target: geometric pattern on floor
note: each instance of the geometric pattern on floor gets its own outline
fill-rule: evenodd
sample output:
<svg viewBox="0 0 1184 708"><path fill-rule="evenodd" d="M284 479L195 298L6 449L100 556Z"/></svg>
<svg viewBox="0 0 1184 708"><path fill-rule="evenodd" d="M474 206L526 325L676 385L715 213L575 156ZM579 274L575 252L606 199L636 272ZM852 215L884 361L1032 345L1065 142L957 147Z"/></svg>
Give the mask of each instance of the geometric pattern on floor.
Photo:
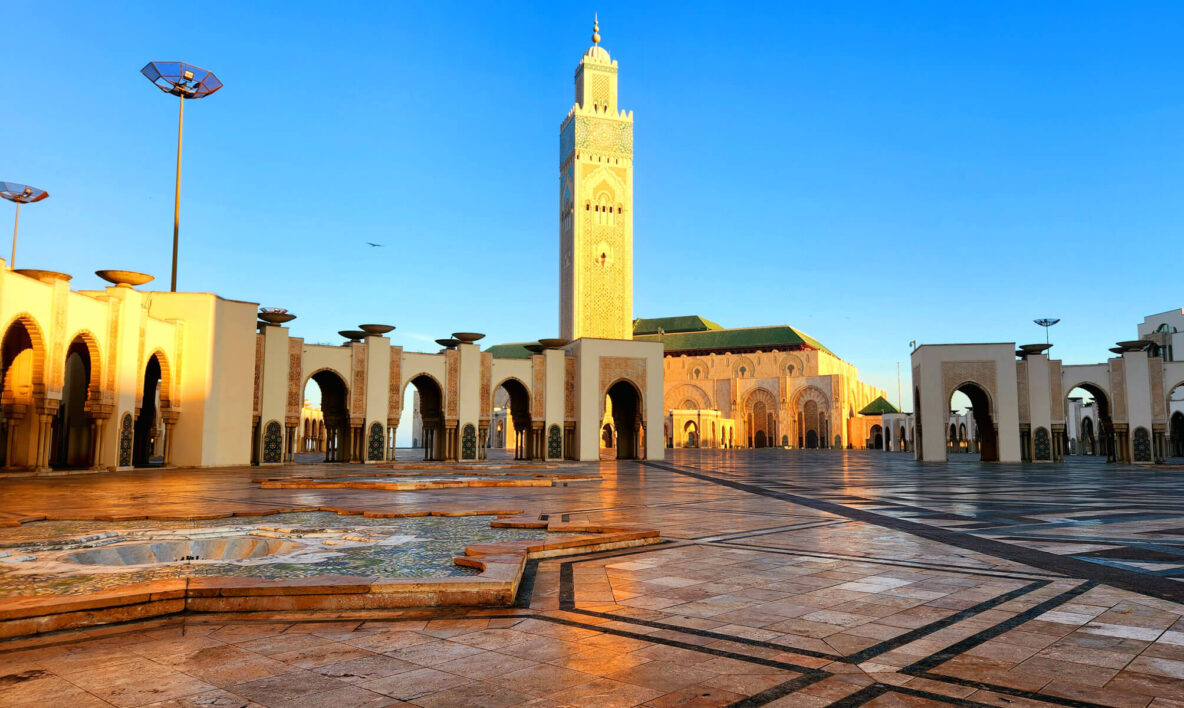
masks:
<svg viewBox="0 0 1184 708"><path fill-rule="evenodd" d="M516 607L374 620L358 616L316 621L229 622L222 616L189 616L181 624L144 626L139 632L0 653L0 705L421 705L509 705L1048 706L1184 706L1184 622L1177 575L1129 557L1091 556L1088 545L1143 549L1147 543L1178 549L1180 521L1162 517L1180 507L1184 476L1074 463L1058 466L915 463L902 454L771 450L722 453L672 451L668 462L603 464L601 486L466 492L459 500L495 500L574 521L624 522L660 528L666 544L529 563Z"/></svg>

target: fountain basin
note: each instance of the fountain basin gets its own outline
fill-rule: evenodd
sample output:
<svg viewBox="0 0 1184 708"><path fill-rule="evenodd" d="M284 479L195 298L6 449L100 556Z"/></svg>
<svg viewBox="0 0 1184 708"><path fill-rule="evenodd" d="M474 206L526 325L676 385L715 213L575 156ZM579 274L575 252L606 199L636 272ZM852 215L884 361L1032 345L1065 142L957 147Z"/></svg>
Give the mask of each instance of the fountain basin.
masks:
<svg viewBox="0 0 1184 708"><path fill-rule="evenodd" d="M189 561L234 561L261 558L277 554L289 553L300 549L302 544L278 540L243 537L166 541L143 543L131 543L81 551L64 556L61 561L86 565L123 566L151 565Z"/></svg>

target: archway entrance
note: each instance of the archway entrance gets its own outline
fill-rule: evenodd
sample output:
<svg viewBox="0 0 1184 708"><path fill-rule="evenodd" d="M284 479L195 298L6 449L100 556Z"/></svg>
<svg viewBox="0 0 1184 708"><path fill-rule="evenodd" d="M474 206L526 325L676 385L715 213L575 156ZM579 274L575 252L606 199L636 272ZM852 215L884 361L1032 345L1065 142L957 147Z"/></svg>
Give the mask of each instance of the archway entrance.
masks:
<svg viewBox="0 0 1184 708"><path fill-rule="evenodd" d="M0 406L3 412L3 445L0 450L5 468L37 468L44 465L41 443L45 428L35 410L36 399L44 395L41 385L41 370L44 360L44 352L40 344L40 335L35 326L18 319L5 331L0 349Z"/></svg>
<svg viewBox="0 0 1184 708"><path fill-rule="evenodd" d="M880 425L873 425L869 433L869 445L871 449L880 450L884 448L884 439L883 430Z"/></svg>
<svg viewBox="0 0 1184 708"><path fill-rule="evenodd" d="M326 369L314 373L308 380L305 387L305 400L319 396L323 429L321 433L321 444L324 454L324 462L348 462L351 458L351 447L350 422L348 410L348 390L345 380L336 372Z"/></svg>
<svg viewBox="0 0 1184 708"><path fill-rule="evenodd" d="M1165 447L1165 458L1176 458L1171 461L1175 464L1184 463L1180 458L1184 458L1184 383L1180 383L1168 392L1168 413L1169 417L1167 441Z"/></svg>
<svg viewBox="0 0 1184 708"><path fill-rule="evenodd" d="M89 347L81 337L76 337L67 350L63 391L57 414L53 423L53 442L50 466L58 469L83 468L93 466L93 428L85 410L90 391L90 384L93 366Z"/></svg>
<svg viewBox="0 0 1184 708"><path fill-rule="evenodd" d="M517 379L506 379L495 390L495 399L498 390L503 391L508 400L509 417L513 431L513 456L515 460L521 460L532 459L532 452L538 447L530 413L530 395L525 385Z"/></svg>
<svg viewBox="0 0 1184 708"><path fill-rule="evenodd" d="M1172 414L1170 419L1169 430L1169 439L1168 456L1174 458L1184 458L1184 412L1177 411Z"/></svg>
<svg viewBox="0 0 1184 708"><path fill-rule="evenodd" d="M162 409L167 407L167 398L164 394L161 387L163 372L162 362L158 354L153 354L146 364L142 387L140 408L134 423L132 464L137 467L156 466L164 465L165 459L164 447L166 443L163 422Z"/></svg>
<svg viewBox="0 0 1184 708"><path fill-rule="evenodd" d="M755 388L749 392L744 402L744 411L747 440L748 446L752 448L761 448L775 445L778 438L778 423L777 419L778 401L773 393L763 388Z"/></svg>
<svg viewBox="0 0 1184 708"><path fill-rule="evenodd" d="M601 434L601 438L604 448L611 449L614 447L614 439L613 428L611 424L605 424L602 429Z"/></svg>
<svg viewBox="0 0 1184 708"><path fill-rule="evenodd" d="M923 431L922 428L922 413L920 389L915 386L914 391L913 409L914 413L914 423L912 427L912 447L915 452L915 459L920 460L924 459L923 455L924 449L922 442Z"/></svg>
<svg viewBox="0 0 1184 708"><path fill-rule="evenodd" d="M956 388L951 398L949 409L954 410L960 403L969 402L969 412L973 416L975 436L980 455L980 461L999 461L998 432L993 418L990 399L985 390L975 383L967 382ZM958 429L951 424L951 436L957 444ZM960 402L958 394L966 398Z"/></svg>
<svg viewBox="0 0 1184 708"><path fill-rule="evenodd" d="M1066 435L1072 444L1075 436L1077 454L1091 456L1104 457L1107 462L1116 461L1115 433L1111 417L1111 410L1108 398L1101 388L1091 383L1083 383L1071 389L1068 393L1065 400L1067 428Z"/></svg>
<svg viewBox="0 0 1184 708"><path fill-rule="evenodd" d="M815 400L809 400L802 406L800 429L804 431L804 448L813 449L825 445L826 437L824 414Z"/></svg>
<svg viewBox="0 0 1184 708"><path fill-rule="evenodd" d="M697 448L699 441L697 427L695 421L687 421L684 427L684 447L691 448Z"/></svg>
<svg viewBox="0 0 1184 708"><path fill-rule="evenodd" d="M612 417L617 439L616 443L617 459L638 459L641 439L643 434L643 421L641 417L640 392L629 382L622 380L610 386L607 392L607 398L612 410Z"/></svg>
<svg viewBox="0 0 1184 708"><path fill-rule="evenodd" d="M749 427L752 438L752 446L756 448L762 448L770 445L775 438L775 425L770 407L764 400L757 400L752 404L749 416Z"/></svg>
<svg viewBox="0 0 1184 708"><path fill-rule="evenodd" d="M420 443L424 447L424 461L444 460L448 455L443 404L443 391L434 378L425 374L421 374L410 380L409 385L414 387L418 397L418 410L421 426Z"/></svg>
<svg viewBox="0 0 1184 708"><path fill-rule="evenodd" d="M1094 456L1098 454L1097 438L1094 429L1093 419L1087 417L1080 420L1080 431L1076 442L1075 449L1071 449L1070 452L1080 455Z"/></svg>

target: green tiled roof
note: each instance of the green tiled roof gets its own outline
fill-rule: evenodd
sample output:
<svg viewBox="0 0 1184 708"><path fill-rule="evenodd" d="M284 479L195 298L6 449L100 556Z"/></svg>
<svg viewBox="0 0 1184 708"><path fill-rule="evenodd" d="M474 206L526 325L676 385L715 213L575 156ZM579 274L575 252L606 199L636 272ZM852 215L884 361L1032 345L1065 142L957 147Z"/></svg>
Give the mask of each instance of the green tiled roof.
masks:
<svg viewBox="0 0 1184 708"><path fill-rule="evenodd" d="M638 341L663 342L666 353L709 350L720 351L730 351L759 348L794 347L820 350L839 358L817 340L789 326L779 325L775 326L729 329L714 329L674 333L664 329L664 334L660 336L655 333L642 335L635 334L634 339Z"/></svg>
<svg viewBox="0 0 1184 708"><path fill-rule="evenodd" d="M634 321L633 336L657 334L660 328L665 333L675 333L696 332L712 330L722 330L721 326L716 323L694 315L682 316L658 318L640 318Z"/></svg>
<svg viewBox="0 0 1184 708"><path fill-rule="evenodd" d="M484 351L490 353L494 358L515 359L526 359L531 357L533 354L524 347L529 344L537 344L537 342L523 342L521 343L510 343L494 345L487 347Z"/></svg>
<svg viewBox="0 0 1184 708"><path fill-rule="evenodd" d="M899 410L890 403L881 395L858 412L861 415L878 415L899 413Z"/></svg>

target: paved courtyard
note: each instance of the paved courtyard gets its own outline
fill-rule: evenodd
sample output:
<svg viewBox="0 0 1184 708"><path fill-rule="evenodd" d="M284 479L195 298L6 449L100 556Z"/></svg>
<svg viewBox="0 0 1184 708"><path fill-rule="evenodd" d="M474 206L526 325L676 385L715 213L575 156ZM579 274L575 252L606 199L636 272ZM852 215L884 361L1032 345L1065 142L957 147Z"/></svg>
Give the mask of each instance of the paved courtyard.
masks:
<svg viewBox="0 0 1184 708"><path fill-rule="evenodd" d="M599 471L604 481L545 487L393 492L347 489L261 489L249 482L259 470L146 471L98 476L0 479L0 520L37 516L227 513L328 506L363 511L434 509L519 511L577 521L626 523L658 528L666 544L530 563L515 607L467 611L321 615L316 622L278 613L250 617L196 615L123 627L120 633L63 634L42 646L0 650L0 706L446 706L658 706L765 705L798 706L1184 706L1184 471L1125 468L1077 458L1058 466L914 462L909 455L834 451L679 451L663 462L563 466L564 471ZM267 470L267 477L341 474L345 466L304 465Z"/></svg>

